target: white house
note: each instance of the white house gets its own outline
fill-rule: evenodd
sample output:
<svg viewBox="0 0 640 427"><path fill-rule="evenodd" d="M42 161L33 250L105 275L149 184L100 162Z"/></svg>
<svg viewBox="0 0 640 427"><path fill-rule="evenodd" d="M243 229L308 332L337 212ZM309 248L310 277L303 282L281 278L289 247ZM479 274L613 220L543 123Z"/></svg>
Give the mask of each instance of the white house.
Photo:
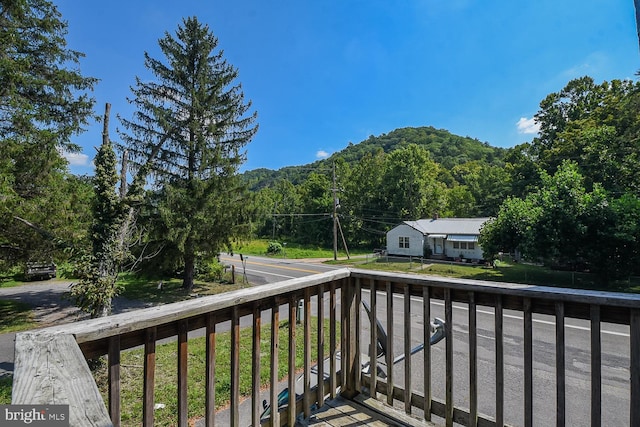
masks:
<svg viewBox="0 0 640 427"><path fill-rule="evenodd" d="M455 259L460 258L475 260L483 260L483 249L477 244L481 227L490 218L435 218L433 219L422 219L415 221L405 221L387 232L386 238L387 242L387 254L392 255L417 256L421 257L428 253L435 258L451 258Z"/></svg>

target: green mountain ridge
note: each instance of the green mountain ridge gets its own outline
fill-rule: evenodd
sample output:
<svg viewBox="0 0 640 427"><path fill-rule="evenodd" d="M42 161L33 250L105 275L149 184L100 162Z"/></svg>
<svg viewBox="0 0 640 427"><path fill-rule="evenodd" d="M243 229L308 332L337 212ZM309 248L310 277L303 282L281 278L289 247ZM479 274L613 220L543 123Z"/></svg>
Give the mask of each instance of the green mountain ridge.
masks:
<svg viewBox="0 0 640 427"><path fill-rule="evenodd" d="M311 171L316 170L329 169L334 161L341 159L347 163L354 164L368 154L373 154L381 150L385 153L389 153L399 148L412 144L423 146L429 151L434 161L449 169L457 165L472 161L482 161L492 165L501 164L508 149L491 146L487 143L471 137L455 135L446 130L429 127L408 127L396 129L388 133L370 137L356 144L350 143L344 149L333 154L326 159L316 161L309 164L297 166L289 166L276 170L261 168L247 171L242 174L250 189L255 190L269 186L280 179L286 179L295 185L303 181Z"/></svg>

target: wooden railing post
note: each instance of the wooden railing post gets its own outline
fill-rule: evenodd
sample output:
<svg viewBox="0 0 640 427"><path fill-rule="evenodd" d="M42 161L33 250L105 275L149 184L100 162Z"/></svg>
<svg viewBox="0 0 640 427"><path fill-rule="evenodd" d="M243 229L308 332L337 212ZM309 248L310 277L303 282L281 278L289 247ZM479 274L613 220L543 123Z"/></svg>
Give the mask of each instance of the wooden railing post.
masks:
<svg viewBox="0 0 640 427"><path fill-rule="evenodd" d="M154 400L155 378L156 347L157 327L151 327L146 330L145 343L144 379L143 402L143 426L154 426Z"/></svg>
<svg viewBox="0 0 640 427"><path fill-rule="evenodd" d="M345 333L344 346L342 350L341 361L345 382L341 394L347 398L351 398L358 394L358 390L356 390L356 377L359 373L359 366L356 366L357 361L356 352L357 347L356 342L357 338L356 321L356 311L358 308L356 305L356 292L354 279L349 279L346 285L341 288L341 302L344 308L343 313L344 318L342 319L343 329Z"/></svg>
<svg viewBox="0 0 640 427"><path fill-rule="evenodd" d="M119 427L121 423L120 394L120 336L117 335L109 338L108 364L109 402L109 413L114 427Z"/></svg>

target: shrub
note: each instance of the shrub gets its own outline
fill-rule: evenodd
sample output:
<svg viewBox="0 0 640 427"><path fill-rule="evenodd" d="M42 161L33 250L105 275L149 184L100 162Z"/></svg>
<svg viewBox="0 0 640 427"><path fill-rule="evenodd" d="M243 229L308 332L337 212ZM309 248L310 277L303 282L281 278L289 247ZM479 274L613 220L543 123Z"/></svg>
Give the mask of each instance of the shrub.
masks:
<svg viewBox="0 0 640 427"><path fill-rule="evenodd" d="M276 242L269 242L267 250L267 254L272 255L277 255L282 253L283 249L282 245L280 243Z"/></svg>

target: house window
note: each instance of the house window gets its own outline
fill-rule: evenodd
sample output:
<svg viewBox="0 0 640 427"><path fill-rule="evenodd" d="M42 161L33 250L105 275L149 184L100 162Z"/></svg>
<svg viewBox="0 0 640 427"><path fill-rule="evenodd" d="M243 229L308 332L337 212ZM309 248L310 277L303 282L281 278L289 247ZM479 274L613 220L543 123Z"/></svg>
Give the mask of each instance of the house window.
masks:
<svg viewBox="0 0 640 427"><path fill-rule="evenodd" d="M460 245L458 241L454 241L452 242L453 244L453 249L460 249Z"/></svg>
<svg viewBox="0 0 640 427"><path fill-rule="evenodd" d="M399 237L399 248L408 248L410 247L409 242L409 237Z"/></svg>
<svg viewBox="0 0 640 427"><path fill-rule="evenodd" d="M473 242L469 242L467 246L468 249L470 250L474 250L475 248L475 243Z"/></svg>

